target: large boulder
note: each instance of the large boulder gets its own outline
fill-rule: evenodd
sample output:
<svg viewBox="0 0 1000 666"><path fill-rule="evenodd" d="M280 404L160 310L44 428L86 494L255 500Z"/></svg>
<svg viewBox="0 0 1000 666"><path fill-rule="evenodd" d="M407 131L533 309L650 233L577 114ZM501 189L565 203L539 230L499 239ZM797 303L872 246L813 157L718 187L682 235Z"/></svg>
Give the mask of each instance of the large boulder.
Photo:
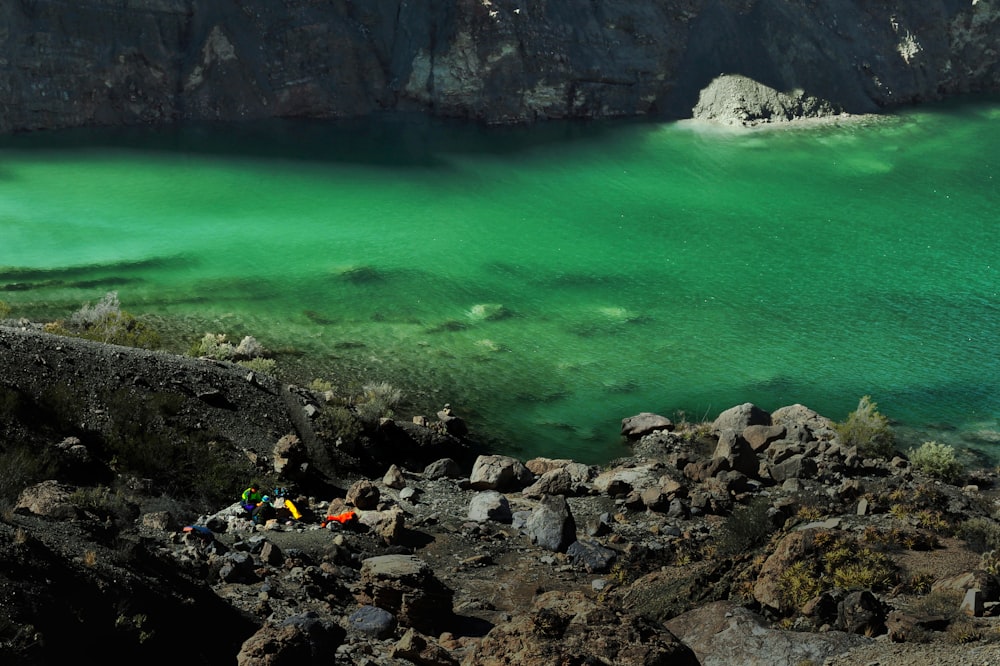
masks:
<svg viewBox="0 0 1000 666"><path fill-rule="evenodd" d="M534 476L520 461L513 457L500 455L480 455L475 462L470 477L470 486L477 490L508 490L521 489L533 482Z"/></svg>
<svg viewBox="0 0 1000 666"><path fill-rule="evenodd" d="M567 459L553 459L540 457L526 461L525 465L534 475L539 477L559 469L565 470L569 475L572 485L572 493L581 495L589 489L588 485L597 473L598 468Z"/></svg>
<svg viewBox="0 0 1000 666"><path fill-rule="evenodd" d="M355 611L348 617L347 624L350 629L365 636L377 639L384 639L390 637L396 628L396 618L389 612L376 606L364 605Z"/></svg>
<svg viewBox="0 0 1000 666"><path fill-rule="evenodd" d="M380 497L380 492L377 486L371 480L363 479L356 482L348 489L345 500L350 505L363 510L370 510L377 507Z"/></svg>
<svg viewBox="0 0 1000 666"><path fill-rule="evenodd" d="M275 445L272 454L274 471L279 477L294 478L304 472L309 458L307 449L304 443L294 434L289 434L280 438Z"/></svg>
<svg viewBox="0 0 1000 666"><path fill-rule="evenodd" d="M468 448L464 441L448 432L419 423L404 421L384 420L379 427L379 434L381 438L381 447L376 452L382 463L396 463L409 470L418 471L435 461L444 458L460 459L465 457Z"/></svg>
<svg viewBox="0 0 1000 666"><path fill-rule="evenodd" d="M358 511L356 515L359 523L367 527L385 543L389 545L396 545L400 543L405 532L405 522L403 510L398 505L384 511Z"/></svg>
<svg viewBox="0 0 1000 666"><path fill-rule="evenodd" d="M497 491L488 490L480 492L473 496L469 504L468 519L479 522L492 521L509 524L513 518L510 504L506 497Z"/></svg>
<svg viewBox="0 0 1000 666"><path fill-rule="evenodd" d="M609 495L614 497L627 495L634 491L640 492L646 488L657 485L663 473L663 466L657 463L650 463L627 467L620 467L603 472L597 476L592 485L596 492Z"/></svg>
<svg viewBox="0 0 1000 666"><path fill-rule="evenodd" d="M637 616L623 615L607 605L598 605L579 592L551 591L537 596L529 612L514 615L510 620L493 628L482 641L478 649L468 655L463 662L463 666L496 666L514 664L521 666L545 666L553 664L613 664L617 666L697 666L698 662L693 652L661 625Z"/></svg>
<svg viewBox="0 0 1000 666"><path fill-rule="evenodd" d="M462 476L462 472L461 468L457 462L450 458L442 458L428 464L422 472L427 479L458 478Z"/></svg>
<svg viewBox="0 0 1000 666"><path fill-rule="evenodd" d="M666 624L667 628L695 653L701 666L773 666L777 664L821 664L831 657L841 654L865 642L864 638L835 631L820 633L778 630L773 628L765 619L749 610L729 601L721 601L707 604L669 620Z"/></svg>
<svg viewBox="0 0 1000 666"><path fill-rule="evenodd" d="M818 530L809 529L791 532L780 540L774 551L765 561L759 573L753 588L753 595L756 600L763 605L774 609L781 609L782 605L781 597L780 578L781 574L792 565L812 551L814 540Z"/></svg>
<svg viewBox="0 0 1000 666"><path fill-rule="evenodd" d="M14 507L15 512L26 512L57 519L75 519L80 514L79 509L71 502L72 488L53 480L47 480L29 487L22 491Z"/></svg>
<svg viewBox="0 0 1000 666"><path fill-rule="evenodd" d="M431 639L410 628L404 634L390 649L389 656L394 659L405 660L421 666L458 666L458 661L448 653L448 651Z"/></svg>
<svg viewBox="0 0 1000 666"><path fill-rule="evenodd" d="M629 417L623 419L621 425L621 435L630 439L639 439L648 434L663 430L669 431L673 430L674 426L673 422L667 418L653 413L643 412L642 413Z"/></svg>
<svg viewBox="0 0 1000 666"><path fill-rule="evenodd" d="M384 555L366 559L362 564L360 581L355 592L356 599L362 604L372 605L392 613L402 626L413 627L422 632L431 634L447 626L452 614L453 591L440 581L427 563L412 555Z"/></svg>
<svg viewBox="0 0 1000 666"><path fill-rule="evenodd" d="M715 459L725 459L728 463L728 469L740 472L748 477L757 477L760 464L754 450L748 442L735 431L727 429L721 432L713 457Z"/></svg>
<svg viewBox="0 0 1000 666"><path fill-rule="evenodd" d="M576 524L565 498L558 496L545 496L532 512L525 525L525 530L533 543L543 548L557 552L565 552L569 546L576 540Z"/></svg>
<svg viewBox="0 0 1000 666"><path fill-rule="evenodd" d="M754 404L748 402L728 409L719 414L713 423L711 429L716 435L727 430L731 430L740 433L750 425L771 425L771 415Z"/></svg>
<svg viewBox="0 0 1000 666"><path fill-rule="evenodd" d="M325 663L326 655L332 654L343 641L345 634L344 630L335 624L321 619L314 613L309 612L290 617L280 624L266 623L252 636L244 642L237 657L237 666L298 666Z"/></svg>
<svg viewBox="0 0 1000 666"><path fill-rule="evenodd" d="M574 487L573 480L569 472L564 468L553 469L545 473L534 483L523 490L522 495L528 498L539 498L544 495L558 495L567 496L572 494Z"/></svg>
<svg viewBox="0 0 1000 666"><path fill-rule="evenodd" d="M765 449L773 442L781 439L786 436L787 429L783 424L765 425L757 424L746 427L741 433L742 439L748 443L754 452L759 452Z"/></svg>

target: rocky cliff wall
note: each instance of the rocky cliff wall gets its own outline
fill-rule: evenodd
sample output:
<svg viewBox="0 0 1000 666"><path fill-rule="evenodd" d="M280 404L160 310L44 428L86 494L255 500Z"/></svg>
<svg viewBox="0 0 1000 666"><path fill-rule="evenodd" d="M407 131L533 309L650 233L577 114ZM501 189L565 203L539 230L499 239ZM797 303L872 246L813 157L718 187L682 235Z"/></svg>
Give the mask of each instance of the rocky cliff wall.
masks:
<svg viewBox="0 0 1000 666"><path fill-rule="evenodd" d="M125 0L9 0L0 5L0 132L96 124L164 123L187 119L237 120L279 116L338 117L362 115L381 109L416 111L502 123L549 118L651 115L689 117L700 93L719 74L740 74L782 92L799 91L853 113L971 91L1000 89L1000 0L840 0L818 3L813 0L483 0Z"/></svg>

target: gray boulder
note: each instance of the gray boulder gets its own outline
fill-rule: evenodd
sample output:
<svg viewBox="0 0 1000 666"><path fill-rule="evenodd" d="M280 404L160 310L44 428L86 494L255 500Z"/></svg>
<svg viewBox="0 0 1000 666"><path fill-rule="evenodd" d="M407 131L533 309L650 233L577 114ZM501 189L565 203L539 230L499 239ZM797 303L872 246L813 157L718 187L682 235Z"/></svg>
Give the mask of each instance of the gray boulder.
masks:
<svg viewBox="0 0 1000 666"><path fill-rule="evenodd" d="M534 481L533 474L517 459L509 456L497 455L480 455L475 462L470 477L470 486L477 490L504 490L521 489Z"/></svg>
<svg viewBox="0 0 1000 666"><path fill-rule="evenodd" d="M712 425L712 432L717 434L727 430L732 430L736 432L741 432L750 425L771 425L771 415L767 412L753 404L748 402L723 411L715 420Z"/></svg>
<svg viewBox="0 0 1000 666"><path fill-rule="evenodd" d="M545 496L532 512L526 523L525 530L533 543L545 549L557 552L565 552L570 545L576 540L576 525L568 504L562 496Z"/></svg>
<svg viewBox="0 0 1000 666"><path fill-rule="evenodd" d="M568 547L567 554L571 559L574 565L584 568L589 573L603 573L609 571L611 567L617 558L618 552L592 541L583 541L577 540Z"/></svg>
<svg viewBox="0 0 1000 666"><path fill-rule="evenodd" d="M564 468L557 468L549 471L545 473L534 483L523 490L522 495L529 498L539 498L544 495L558 495L567 496L572 494L574 485L573 480L569 472Z"/></svg>
<svg viewBox="0 0 1000 666"><path fill-rule="evenodd" d="M351 629L368 637L379 639L384 639L390 637L396 628L396 618L389 612L376 606L364 605L352 613L348 618L348 624Z"/></svg>
<svg viewBox="0 0 1000 666"><path fill-rule="evenodd" d="M674 425L670 419L653 413L644 412L634 416L623 418L621 426L621 435L630 439L639 439L648 434L663 430L669 431L673 430Z"/></svg>
<svg viewBox="0 0 1000 666"><path fill-rule="evenodd" d="M462 472L460 467L456 461L450 458L442 458L433 462L426 466L423 473L425 477L429 479L452 478L458 478L462 476Z"/></svg>
<svg viewBox="0 0 1000 666"><path fill-rule="evenodd" d="M775 630L764 618L732 602L721 601L708 604L678 616L667 622L666 627L684 644L693 650L702 666L773 666L777 664L821 664L831 657L842 654L866 641L863 637L833 631L821 633Z"/></svg>
<svg viewBox="0 0 1000 666"><path fill-rule="evenodd" d="M512 520L512 514L510 504L506 497L497 491L487 490L475 494L469 504L468 519L479 522L491 521L509 524Z"/></svg>

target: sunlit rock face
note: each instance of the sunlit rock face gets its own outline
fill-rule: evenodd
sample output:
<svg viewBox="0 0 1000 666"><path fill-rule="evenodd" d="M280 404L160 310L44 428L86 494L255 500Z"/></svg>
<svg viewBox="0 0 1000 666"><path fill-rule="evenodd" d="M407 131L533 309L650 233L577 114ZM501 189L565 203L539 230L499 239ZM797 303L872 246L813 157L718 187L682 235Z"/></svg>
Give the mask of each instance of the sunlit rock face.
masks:
<svg viewBox="0 0 1000 666"><path fill-rule="evenodd" d="M997 35L1000 11L993 1L893 4L842 0L831 3L787 2L783 0L624 0L613 3L502 0L335 2L248 0L236 4L203 0L77 0L17 0L0 5L0 131L100 124L119 125L173 122L184 119L243 120L270 117L352 117L383 110L417 111L495 123L529 122L545 118L634 116L689 117L704 89L721 75L738 75L798 100L819 100L798 106L856 113L964 92L999 89Z"/></svg>

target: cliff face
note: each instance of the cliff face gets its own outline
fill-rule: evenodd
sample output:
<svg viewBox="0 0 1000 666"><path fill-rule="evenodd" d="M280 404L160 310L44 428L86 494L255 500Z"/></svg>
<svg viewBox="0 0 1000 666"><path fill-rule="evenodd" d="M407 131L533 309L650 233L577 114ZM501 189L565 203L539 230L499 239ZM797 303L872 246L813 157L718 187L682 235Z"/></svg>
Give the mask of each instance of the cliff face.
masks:
<svg viewBox="0 0 1000 666"><path fill-rule="evenodd" d="M362 115L380 109L416 110L493 122L518 122L547 118L639 115L689 117L701 90L720 74L740 74L779 91L799 90L852 113L969 91L1000 89L1000 5L997 0L933 0L906 4L883 0L619 0L603 3L586 0L241 0L11 0L0 5L0 131L98 124L130 124L197 119L235 120L277 116L341 117Z"/></svg>

